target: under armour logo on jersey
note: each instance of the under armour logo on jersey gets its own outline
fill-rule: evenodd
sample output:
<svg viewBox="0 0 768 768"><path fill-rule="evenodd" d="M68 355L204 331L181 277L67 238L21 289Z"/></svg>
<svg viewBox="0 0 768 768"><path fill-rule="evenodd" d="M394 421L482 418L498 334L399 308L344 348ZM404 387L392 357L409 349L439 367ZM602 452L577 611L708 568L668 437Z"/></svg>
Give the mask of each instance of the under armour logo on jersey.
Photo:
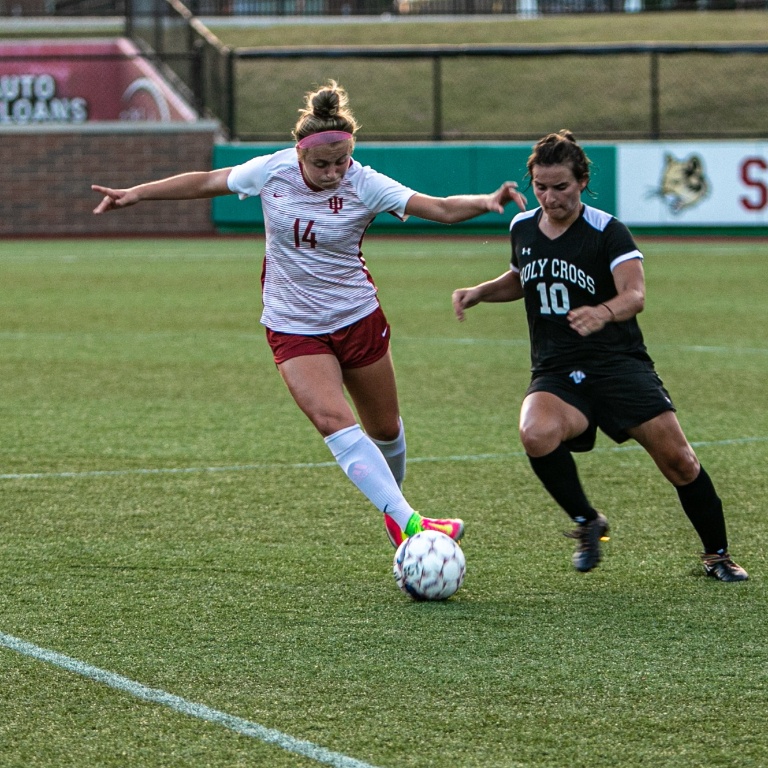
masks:
<svg viewBox="0 0 768 768"><path fill-rule="evenodd" d="M577 370L570 372L569 376L575 384L580 384L586 378L586 374L583 371Z"/></svg>
<svg viewBox="0 0 768 768"><path fill-rule="evenodd" d="M521 250L521 255L526 256L530 256L531 254L531 248L529 247L523 247Z"/></svg>
<svg viewBox="0 0 768 768"><path fill-rule="evenodd" d="M329 208L336 214L343 209L343 198L337 196L333 196L333 197L329 199Z"/></svg>

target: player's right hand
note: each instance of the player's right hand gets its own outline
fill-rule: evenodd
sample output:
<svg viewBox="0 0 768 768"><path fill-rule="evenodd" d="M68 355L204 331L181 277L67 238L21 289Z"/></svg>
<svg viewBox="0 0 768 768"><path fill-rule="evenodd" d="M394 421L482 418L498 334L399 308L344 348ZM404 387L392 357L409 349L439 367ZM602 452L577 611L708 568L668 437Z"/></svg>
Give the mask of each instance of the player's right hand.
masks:
<svg viewBox="0 0 768 768"><path fill-rule="evenodd" d="M98 185L92 185L91 189L105 196L92 212L95 214L100 214L112 210L127 207L136 203L140 200L130 189L114 189L105 187Z"/></svg>
<svg viewBox="0 0 768 768"><path fill-rule="evenodd" d="M477 295L477 291L473 288L462 288L454 291L452 295L452 300L454 312L459 321L465 321L465 310L479 303L479 299Z"/></svg>

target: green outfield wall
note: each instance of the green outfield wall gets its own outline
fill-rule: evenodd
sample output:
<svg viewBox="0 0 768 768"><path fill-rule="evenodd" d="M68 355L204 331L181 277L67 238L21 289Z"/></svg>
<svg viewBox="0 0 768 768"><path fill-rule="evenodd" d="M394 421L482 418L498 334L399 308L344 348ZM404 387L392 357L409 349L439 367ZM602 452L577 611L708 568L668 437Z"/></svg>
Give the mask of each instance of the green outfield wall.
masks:
<svg viewBox="0 0 768 768"><path fill-rule="evenodd" d="M382 144L360 142L355 149L354 156L356 160L377 170L422 193L438 196L466 193L484 193L497 189L505 180L517 181L524 190L527 185L526 162L531 150L531 144ZM592 161L591 195L585 195L585 202L616 215L616 146L584 144L584 148ZM255 231L263 230L263 218L259 198L240 200L233 195L213 199L212 212L214 227L220 232ZM239 164L253 157L271 153L291 145L285 144L221 144L214 147L213 168L221 168ZM377 217L370 230L401 232L438 231L446 226L412 217L404 224L393 217L385 215ZM505 233L514 209L508 208L505 214L487 214L472 221L451 227L451 231L461 230ZM535 205L534 195L528 190L529 205Z"/></svg>

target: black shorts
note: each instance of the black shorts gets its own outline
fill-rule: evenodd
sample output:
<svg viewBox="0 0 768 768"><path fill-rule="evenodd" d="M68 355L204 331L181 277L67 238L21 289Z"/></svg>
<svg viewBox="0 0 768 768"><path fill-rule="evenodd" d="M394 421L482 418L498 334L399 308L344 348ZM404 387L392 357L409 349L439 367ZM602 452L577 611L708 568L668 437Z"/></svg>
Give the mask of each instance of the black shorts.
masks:
<svg viewBox="0 0 768 768"><path fill-rule="evenodd" d="M652 363L632 358L625 358L599 365L558 372L535 374L525 395L535 392L549 392L579 410L589 420L589 427L580 435L565 443L571 451L580 452L590 451L594 446L598 427L615 442L622 443L630 438L626 430L644 423L666 411L676 410Z"/></svg>

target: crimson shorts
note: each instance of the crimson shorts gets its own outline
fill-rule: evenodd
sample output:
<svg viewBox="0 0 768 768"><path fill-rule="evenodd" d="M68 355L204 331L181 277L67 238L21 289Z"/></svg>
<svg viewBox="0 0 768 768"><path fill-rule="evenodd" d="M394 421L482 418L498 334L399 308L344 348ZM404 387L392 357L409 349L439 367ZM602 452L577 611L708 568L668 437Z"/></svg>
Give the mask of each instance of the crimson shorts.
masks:
<svg viewBox="0 0 768 768"><path fill-rule="evenodd" d="M652 363L647 361L627 357L606 363L569 370L534 375L525 395L541 391L553 394L582 412L589 421L589 426L582 434L565 443L572 452L588 452L594 447L598 427L615 442L622 443L630 438L626 430L644 423L666 411L676 409Z"/></svg>
<svg viewBox="0 0 768 768"><path fill-rule="evenodd" d="M275 363L279 365L290 359L301 356L327 354L334 355L338 360L342 368L360 368L376 362L386 354L389 347L390 327L382 310L379 306L374 312L354 323L331 333L315 335L305 335L284 333L266 329L267 340L272 350Z"/></svg>

